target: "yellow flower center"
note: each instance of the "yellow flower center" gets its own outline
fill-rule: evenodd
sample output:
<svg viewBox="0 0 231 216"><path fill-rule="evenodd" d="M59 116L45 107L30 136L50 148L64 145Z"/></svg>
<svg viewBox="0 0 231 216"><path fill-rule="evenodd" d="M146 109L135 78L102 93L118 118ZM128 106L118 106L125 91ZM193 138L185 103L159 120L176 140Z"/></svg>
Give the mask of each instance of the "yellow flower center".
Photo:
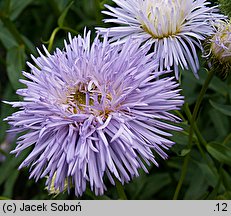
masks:
<svg viewBox="0 0 231 216"><path fill-rule="evenodd" d="M154 38L162 39L163 38L172 36L176 35L181 31L181 27L185 20L186 15L190 12L189 9L190 7L186 4L190 4L191 0L190 2L179 0L157 0L153 1L149 0L145 0L142 6L142 11L145 17L145 19L142 17L138 17L138 19L141 23L141 27Z"/></svg>
<svg viewBox="0 0 231 216"><path fill-rule="evenodd" d="M102 93L94 83L91 84L90 89L88 83L80 83L74 88L70 90L69 90L67 98L66 103L68 106L67 110L72 113L75 114L81 113L83 114L87 113L91 113L97 116L104 115L108 115L110 108L110 102L112 101L112 97L110 93Z"/></svg>

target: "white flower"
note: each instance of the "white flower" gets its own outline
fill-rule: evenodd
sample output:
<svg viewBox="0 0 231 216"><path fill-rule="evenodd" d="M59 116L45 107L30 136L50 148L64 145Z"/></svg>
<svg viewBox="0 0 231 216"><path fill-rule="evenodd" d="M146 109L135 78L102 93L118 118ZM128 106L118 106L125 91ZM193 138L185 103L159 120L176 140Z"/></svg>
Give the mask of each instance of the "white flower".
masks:
<svg viewBox="0 0 231 216"><path fill-rule="evenodd" d="M198 77L197 72L199 68L199 64L196 47L202 48L200 42L204 40L207 36L211 36L214 30L211 24L211 21L225 17L215 11L217 11L216 7L207 7L210 3L204 0L113 0L119 7L113 7L106 5L104 6L110 10L102 12L113 17L113 18L103 20L107 23L115 23L123 26L111 27L110 29L109 36L113 37L113 41L119 39L123 41L126 40L126 37L131 35L134 39L149 40L153 45L154 51L159 59L160 66L159 70L167 69L169 70L171 66L174 66L175 73L177 80L179 75L178 66L179 66L183 69L187 69L191 68L196 77ZM101 34L105 34L108 30L104 28L97 28Z"/></svg>

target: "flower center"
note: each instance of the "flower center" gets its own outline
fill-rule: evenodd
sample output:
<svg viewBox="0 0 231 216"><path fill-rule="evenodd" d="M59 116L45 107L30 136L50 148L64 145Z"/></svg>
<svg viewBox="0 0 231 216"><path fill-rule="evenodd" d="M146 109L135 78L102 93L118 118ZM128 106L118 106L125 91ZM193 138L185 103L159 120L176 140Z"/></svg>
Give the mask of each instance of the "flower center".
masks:
<svg viewBox="0 0 231 216"><path fill-rule="evenodd" d="M153 1L148 0L144 1L142 11L142 15L138 18L141 23L141 28L142 26L143 30L150 34L153 38L160 39L173 36L177 34L181 31L181 27L185 20L185 17L188 12L187 1L183 1L179 0L157 0Z"/></svg>
<svg viewBox="0 0 231 216"><path fill-rule="evenodd" d="M103 115L107 115L110 109L110 103L112 99L111 95L109 93L101 91L94 83L91 82L87 83L82 83L78 84L74 89L69 90L66 102L67 106L68 104L67 111L73 114L80 114L78 113L87 114L92 114L98 116Z"/></svg>

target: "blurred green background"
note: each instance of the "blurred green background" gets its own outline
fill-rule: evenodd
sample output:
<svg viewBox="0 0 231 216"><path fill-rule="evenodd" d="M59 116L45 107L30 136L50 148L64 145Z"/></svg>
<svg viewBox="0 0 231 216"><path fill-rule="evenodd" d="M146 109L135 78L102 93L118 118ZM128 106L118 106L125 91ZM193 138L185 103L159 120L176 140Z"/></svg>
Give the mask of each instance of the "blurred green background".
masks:
<svg viewBox="0 0 231 216"><path fill-rule="evenodd" d="M63 40L67 38L68 31L73 35L82 34L85 27L93 31L96 26L107 26L101 20L106 17L100 11L104 9L104 3L113 5L112 0L76 0L72 1L64 0L0 0L0 127L0 199L77 199L72 190L70 194L65 192L57 196L49 195L45 189L45 179L41 179L36 184L33 179L29 180L29 169L16 170L27 152L16 158L8 152L15 147L15 139L14 134L5 134L8 127L7 123L2 120L16 110L1 102L5 100L10 101L21 100L14 91L24 86L17 81L22 78L21 71L27 70L26 61L32 62L30 54L37 56L36 47L40 48L43 43L52 52L58 47L63 48ZM169 160L164 161L157 157L159 168L153 166L149 167L149 175L140 170L140 177L135 179L130 184L125 184L124 189L128 199L172 199L179 181L182 170L187 172L178 199L231 199L231 78L223 81L215 76L206 94L201 107L197 122L198 133L193 138L193 145L190 150L187 145L188 140L190 116L202 85L207 75L206 70L202 68L205 60L201 59L200 80L196 79L191 71L184 71L182 76L181 85L186 102L185 106L179 114L183 120L181 126L186 130L179 132L175 132L172 138L177 144L168 152ZM82 199L120 199L115 187L111 186L106 180L107 190L104 196L96 197L88 188ZM220 0L226 14L230 14L231 8L224 5L229 1ZM189 165L182 168L186 155L189 155Z"/></svg>

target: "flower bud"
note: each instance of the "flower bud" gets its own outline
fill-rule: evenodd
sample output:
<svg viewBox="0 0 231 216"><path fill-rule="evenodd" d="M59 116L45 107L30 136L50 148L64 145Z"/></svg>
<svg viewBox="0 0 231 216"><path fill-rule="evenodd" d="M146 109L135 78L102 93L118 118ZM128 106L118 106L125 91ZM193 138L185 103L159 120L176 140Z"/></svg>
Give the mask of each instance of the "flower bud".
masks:
<svg viewBox="0 0 231 216"><path fill-rule="evenodd" d="M223 62L225 63L230 62L231 64L231 23L229 22L220 21L218 25L217 31L211 40L211 50L214 56L222 63Z"/></svg>
<svg viewBox="0 0 231 216"><path fill-rule="evenodd" d="M211 37L211 39L207 41L207 45L206 45L209 49L206 50L209 51L208 57L209 55L209 60L211 64L211 69L215 70L216 73L220 78L225 79L228 75L230 73L231 67L231 24L229 20L224 21L218 20L214 25L215 30L215 34Z"/></svg>

